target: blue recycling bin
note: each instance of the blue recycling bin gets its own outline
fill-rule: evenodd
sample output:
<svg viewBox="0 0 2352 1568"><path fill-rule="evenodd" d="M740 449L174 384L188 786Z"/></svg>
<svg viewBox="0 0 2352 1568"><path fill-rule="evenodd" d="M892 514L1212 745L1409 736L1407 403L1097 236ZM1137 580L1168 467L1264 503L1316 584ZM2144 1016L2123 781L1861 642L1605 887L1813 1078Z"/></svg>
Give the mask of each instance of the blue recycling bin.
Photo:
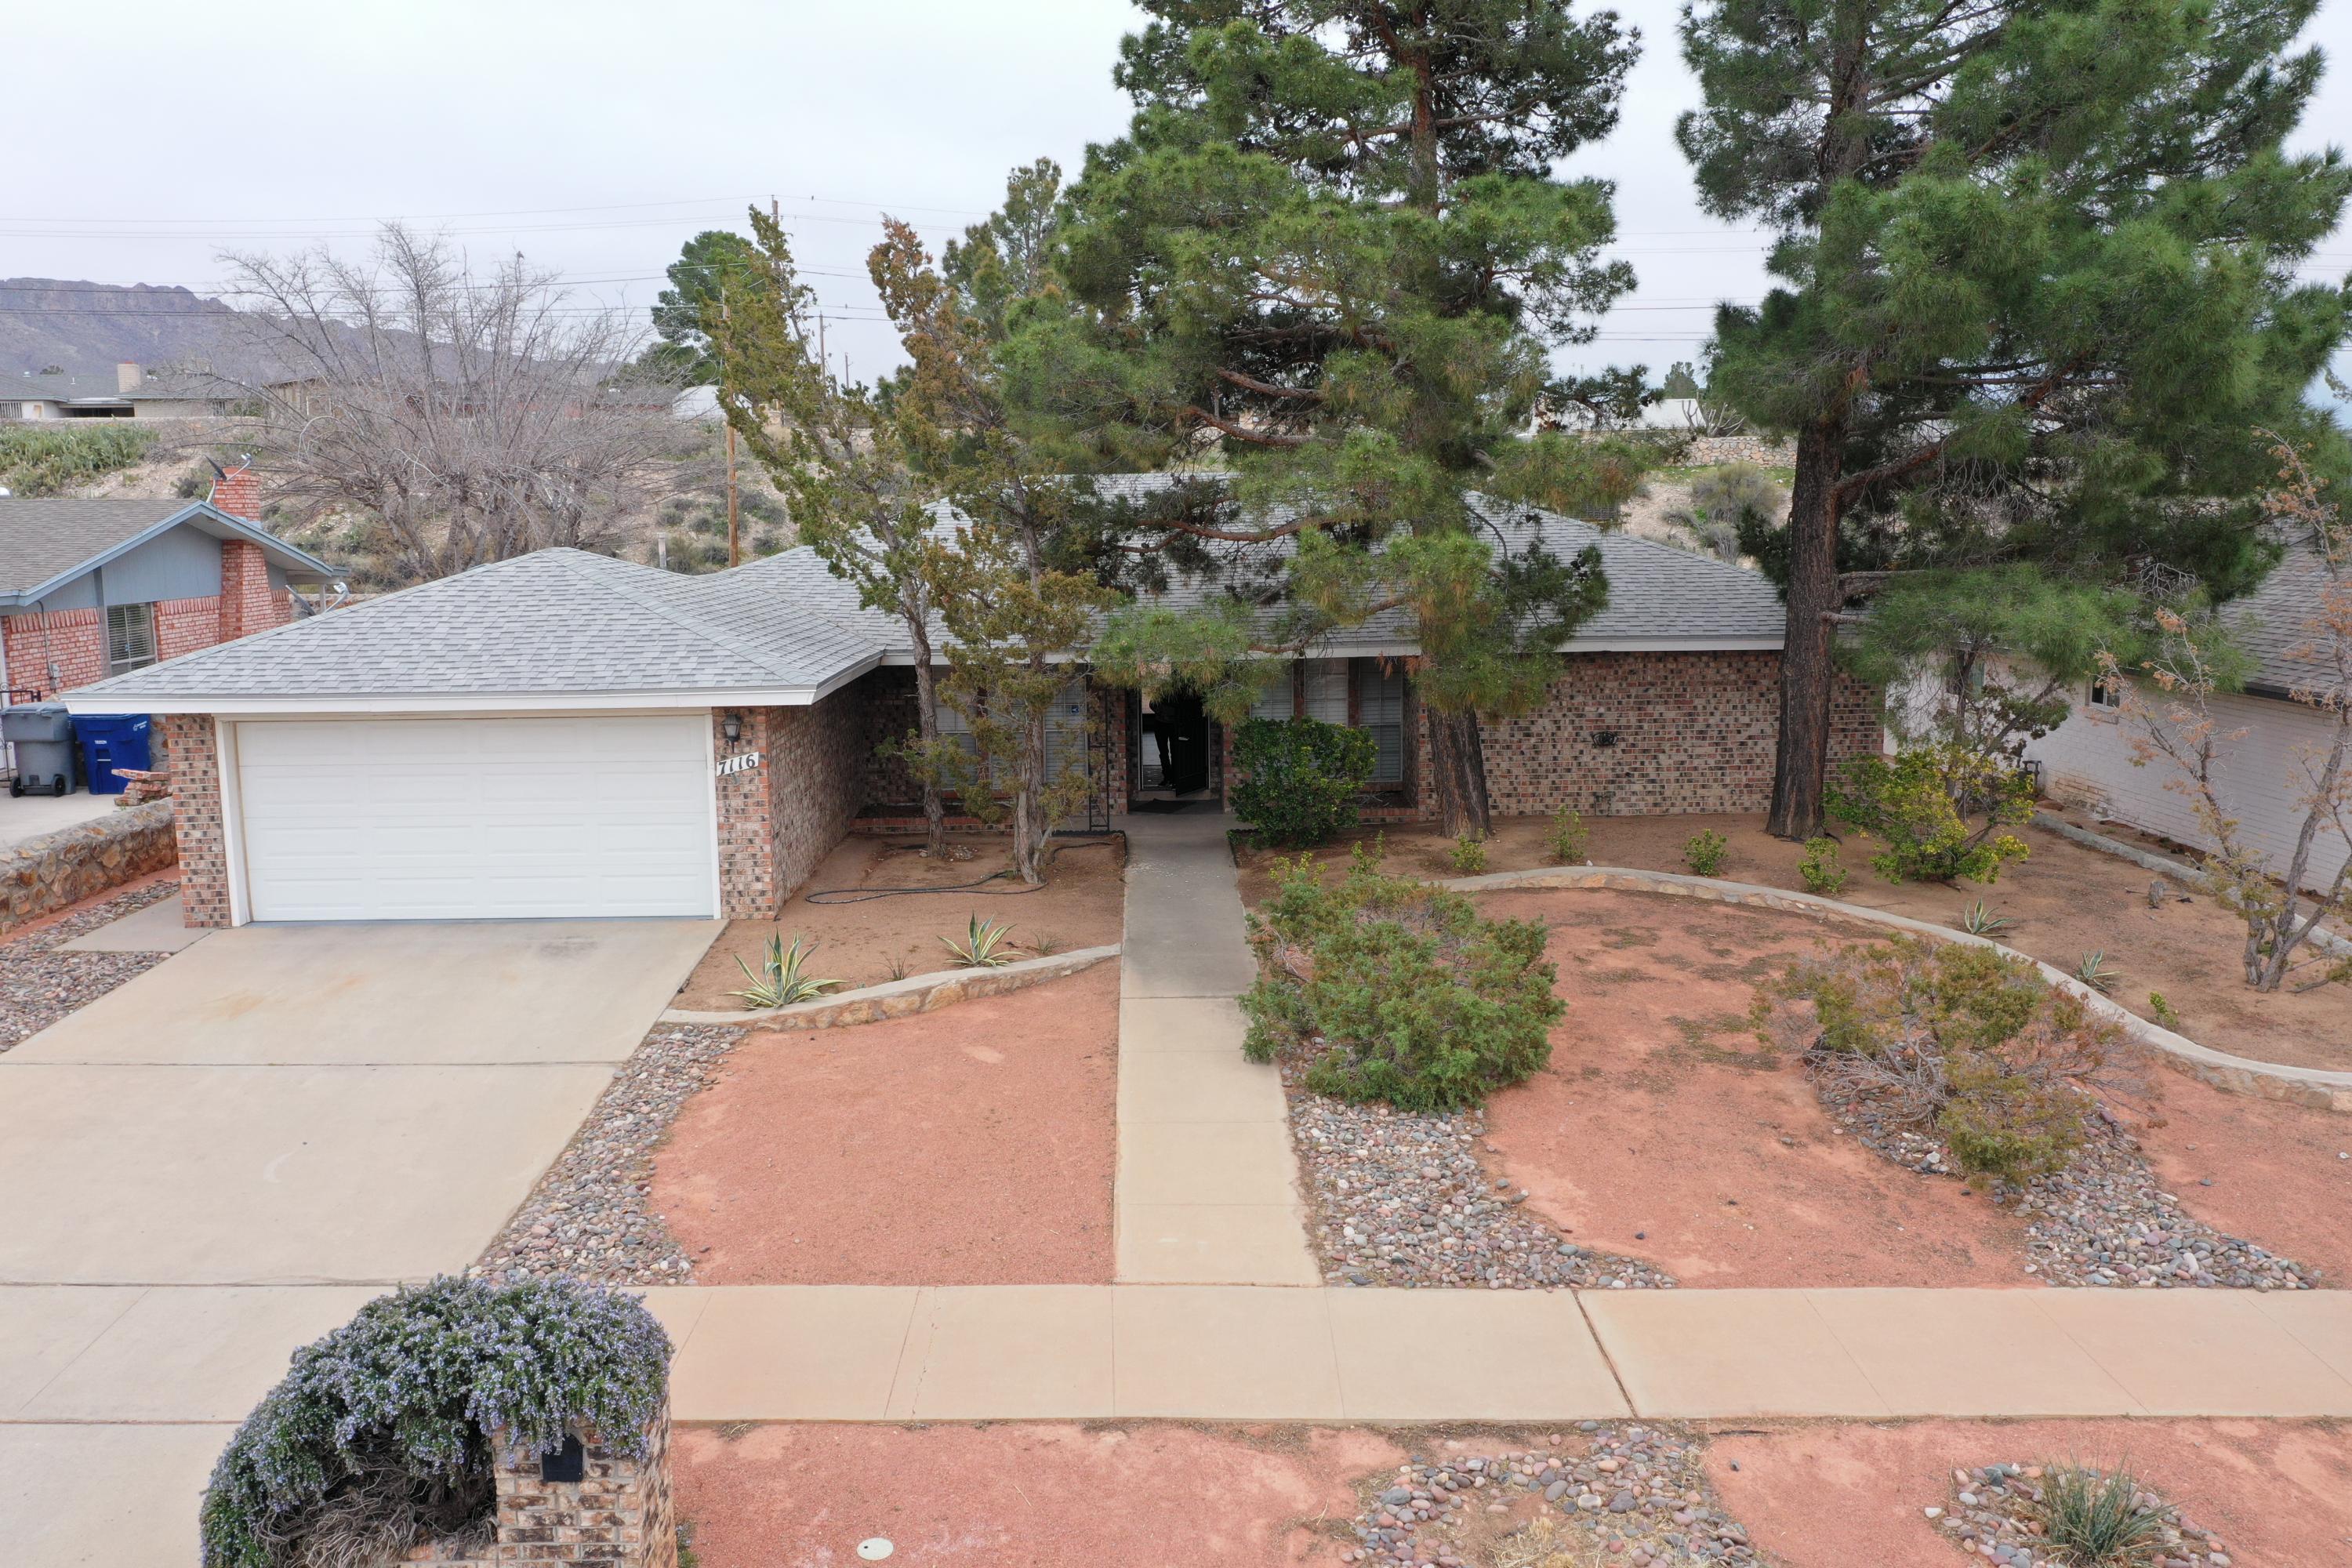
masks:
<svg viewBox="0 0 2352 1568"><path fill-rule="evenodd" d="M74 731L82 752L87 787L94 795L121 794L129 782L114 773L115 769L147 770L151 765L152 718L148 715L85 715L75 718Z"/></svg>

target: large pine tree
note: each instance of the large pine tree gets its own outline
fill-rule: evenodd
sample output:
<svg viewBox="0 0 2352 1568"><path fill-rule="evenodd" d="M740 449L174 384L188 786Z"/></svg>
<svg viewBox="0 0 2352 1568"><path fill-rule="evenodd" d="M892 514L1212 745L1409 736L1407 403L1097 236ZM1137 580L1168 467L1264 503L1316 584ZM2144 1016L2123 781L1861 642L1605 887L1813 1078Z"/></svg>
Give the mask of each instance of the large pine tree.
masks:
<svg viewBox="0 0 2352 1568"><path fill-rule="evenodd" d="M1235 471L1231 485L1188 488L1151 520L1166 537L1248 538L1256 507L1279 507L1297 549L1289 577L1289 646L1391 605L1412 615L1423 651L1415 685L1429 713L1435 790L1449 833L1487 830L1477 717L1535 702L1559 672L1559 643L1601 603L1597 556L1564 563L1538 552L1500 560L1467 499L1475 489L1574 507L1624 474L1610 454L1559 437L1526 438L1552 346L1590 339L1591 318L1632 285L1629 270L1597 255L1614 232L1606 184L1559 177L1555 164L1613 123L1634 40L1611 12L1577 15L1557 0L1141 0L1153 21L1126 41L1117 78L1138 106L1127 136L1095 151L1074 194L1060 263L1073 309L1039 314L1006 357L1040 394L1118 404L1130 427L1160 429L1181 449L1214 445ZM1217 640L1160 620L1162 668Z"/></svg>
<svg viewBox="0 0 2352 1568"><path fill-rule="evenodd" d="M1719 312L1708 392L1796 441L1792 514L1776 550L1789 608L1772 832L1802 839L1822 827L1834 620L1847 601L1840 573L1864 542L1896 562L1971 566L2025 557L2093 581L2150 564L2193 575L2218 597L2243 590L2267 564L2249 500L2270 472L2250 427L2306 428L2314 417L2299 401L2346 327L2343 289L2295 283L2295 268L2342 215L2347 173L2334 154L2291 158L2281 150L2320 75L2316 51L2292 52L2317 0L1697 0L1684 11L1683 49L1704 86L1704 107L1684 117L1678 134L1710 212L1777 228L1768 300Z"/></svg>

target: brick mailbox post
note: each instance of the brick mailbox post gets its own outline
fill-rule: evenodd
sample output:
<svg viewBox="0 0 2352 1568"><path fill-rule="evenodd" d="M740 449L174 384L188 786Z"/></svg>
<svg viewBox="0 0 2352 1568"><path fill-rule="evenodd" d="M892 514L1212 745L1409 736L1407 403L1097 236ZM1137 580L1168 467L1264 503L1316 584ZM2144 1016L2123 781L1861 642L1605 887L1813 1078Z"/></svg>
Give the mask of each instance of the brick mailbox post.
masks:
<svg viewBox="0 0 2352 1568"><path fill-rule="evenodd" d="M440 1564L445 1568L543 1568L547 1565L598 1565L602 1568L677 1568L677 1548L668 1454L669 1420L666 1410L653 1422L644 1459L624 1458L593 1440L574 1443L557 1455L498 1463L496 1538L488 1546L419 1545L399 1562Z"/></svg>

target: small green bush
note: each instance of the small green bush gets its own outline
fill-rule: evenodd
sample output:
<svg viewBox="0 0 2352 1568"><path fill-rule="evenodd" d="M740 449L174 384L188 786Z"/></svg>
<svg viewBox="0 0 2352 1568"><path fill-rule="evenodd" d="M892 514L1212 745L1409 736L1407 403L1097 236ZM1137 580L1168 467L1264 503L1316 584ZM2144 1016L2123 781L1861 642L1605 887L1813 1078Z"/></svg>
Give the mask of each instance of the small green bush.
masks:
<svg viewBox="0 0 2352 1568"><path fill-rule="evenodd" d="M1559 864L1577 865L1584 863L1589 858L1590 830L1579 813L1564 805L1552 815L1548 840L1553 857Z"/></svg>
<svg viewBox="0 0 2352 1568"><path fill-rule="evenodd" d="M665 1403L670 1344L661 1326L633 1296L567 1281L491 1282L446 1278L368 1302L349 1324L295 1353L290 1371L240 1426L214 1468L199 1510L203 1568L290 1568L311 1562L394 1558L425 1539L485 1536L495 1510L494 1443L529 1455L554 1452L569 1436L587 1430L617 1453L642 1458L646 1431Z"/></svg>
<svg viewBox="0 0 2352 1568"><path fill-rule="evenodd" d="M1314 1091L1349 1100L1384 1100L1407 1111L1450 1110L1478 1105L1492 1090L1523 1080L1549 1060L1549 1031L1567 1010L1552 993L1557 973L1544 958L1546 931L1537 921L1486 920L1460 895L1381 871L1379 852L1359 846L1342 877L1328 882L1307 856L1276 865L1275 894L1250 926L1262 973L1242 1004L1250 1024L1244 1047L1253 1061L1297 1053L1309 1058L1304 1081Z"/></svg>
<svg viewBox="0 0 2352 1568"><path fill-rule="evenodd" d="M2178 1033L2183 1031L2183 1021L2177 1011L2160 993L2150 992L2148 998L2148 1007L2156 1022L2167 1029Z"/></svg>
<svg viewBox="0 0 2352 1568"><path fill-rule="evenodd" d="M1691 837L1684 846L1683 856L1686 866L1693 874L1704 877L1715 877L1721 869L1727 856L1728 841L1719 833L1709 830Z"/></svg>
<svg viewBox="0 0 2352 1568"><path fill-rule="evenodd" d="M1849 879L1849 870L1842 864L1840 846L1834 839L1823 837L1807 840L1804 853L1798 864L1798 871L1808 891L1820 896L1832 896L1843 890Z"/></svg>
<svg viewBox="0 0 2352 1568"><path fill-rule="evenodd" d="M1767 1042L1809 1051L1818 1074L1892 1123L1943 1137L1963 1172L2020 1181L2063 1167L2088 1135L2092 1085L2103 1082L2123 1038L2114 1025L2093 1019L2080 998L2045 984L2032 963L1971 944L1932 945L1908 938L1869 948L1847 947L1797 963L1759 995L1756 1019Z"/></svg>
<svg viewBox="0 0 2352 1568"><path fill-rule="evenodd" d="M80 421L57 426L0 426L0 487L25 498L57 496L139 462L152 446L155 432L124 421Z"/></svg>
<svg viewBox="0 0 2352 1568"><path fill-rule="evenodd" d="M1457 837L1452 848L1450 858L1453 868L1459 875L1469 876L1483 874L1486 870L1487 858L1486 841L1469 833Z"/></svg>
<svg viewBox="0 0 2352 1568"><path fill-rule="evenodd" d="M2029 775L2009 771L2005 763L1951 746L1929 746L1901 752L1891 762L1882 756L1859 759L1849 765L1840 786L1828 793L1827 806L1832 815L1880 838L1888 847L1871 863L1888 881L1969 879L1988 883L1996 881L2002 865L2029 853L2024 841L2000 829L2031 822L2034 808L2034 787ZM1962 806L1983 819L1973 829Z"/></svg>
<svg viewBox="0 0 2352 1568"><path fill-rule="evenodd" d="M1369 783L1377 761L1376 744L1370 731L1309 719L1280 721L1252 719L1241 723L1235 737L1235 763L1240 778L1231 792L1234 815L1269 844L1295 847L1323 844L1359 822L1358 800Z"/></svg>

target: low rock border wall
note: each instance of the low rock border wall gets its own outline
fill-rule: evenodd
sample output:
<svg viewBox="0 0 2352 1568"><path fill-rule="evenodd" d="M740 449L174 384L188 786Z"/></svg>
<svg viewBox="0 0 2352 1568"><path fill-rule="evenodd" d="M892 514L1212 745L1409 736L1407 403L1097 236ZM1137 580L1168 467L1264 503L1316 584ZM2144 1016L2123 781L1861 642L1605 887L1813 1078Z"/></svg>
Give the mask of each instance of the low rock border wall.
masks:
<svg viewBox="0 0 2352 1568"><path fill-rule="evenodd" d="M17 843L0 852L0 932L11 931L39 917L110 890L146 874L175 864L178 858L173 803L163 800L126 807Z"/></svg>
<svg viewBox="0 0 2352 1568"><path fill-rule="evenodd" d="M853 1026L927 1012L961 1001L1013 992L1082 972L1120 953L1120 945L1111 944L1016 962L993 968L967 968L919 974L781 1008L761 1010L710 1011L670 1010L661 1019L669 1024L721 1025L763 1029L810 1029Z"/></svg>
<svg viewBox="0 0 2352 1568"><path fill-rule="evenodd" d="M1950 928L1821 897L1780 889L1635 868L1587 867L1549 868L1450 879L1439 885L1464 893L1537 889L1633 890L1777 910L1944 942L1974 943L2035 964L2046 981L2080 997L2095 1015L2116 1023L2128 1037L2158 1053L2168 1065L2218 1088L2254 1097L2282 1100L2352 1115L2352 1073L2261 1062L2215 1050L2138 1017L2106 996L2055 967L1987 939Z"/></svg>

